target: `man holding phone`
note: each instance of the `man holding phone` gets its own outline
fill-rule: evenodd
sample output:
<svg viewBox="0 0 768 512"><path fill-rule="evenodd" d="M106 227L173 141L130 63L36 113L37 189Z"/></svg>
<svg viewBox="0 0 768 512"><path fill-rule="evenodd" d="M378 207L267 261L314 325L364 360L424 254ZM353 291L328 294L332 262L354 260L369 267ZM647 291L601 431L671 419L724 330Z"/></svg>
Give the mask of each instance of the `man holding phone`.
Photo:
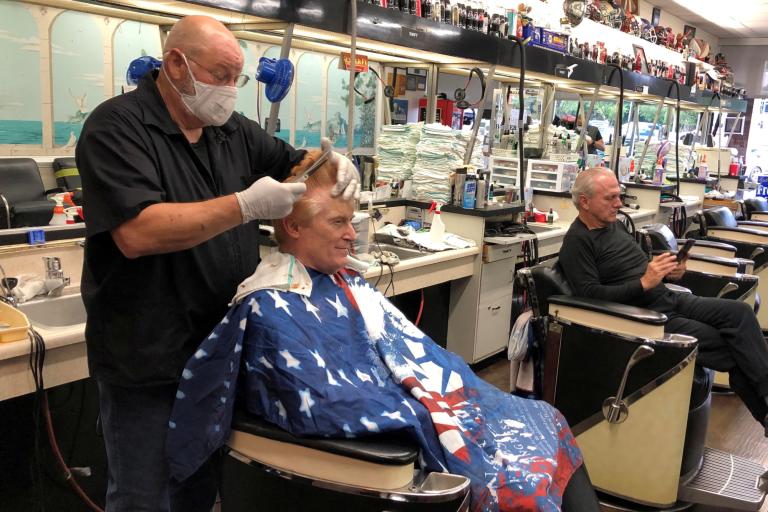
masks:
<svg viewBox="0 0 768 512"><path fill-rule="evenodd" d="M664 331L695 336L699 341L698 363L708 368L729 373L731 387L743 401L757 421L765 428L768 438L768 347L752 308L744 302L724 299L702 297L668 290L662 282L679 280L686 271L687 249L675 254L665 252L648 261L647 255L617 220L617 213L621 205L619 184L611 171L603 168L585 170L577 178L572 190L572 199L579 212L564 239L560 252L559 263L576 295L605 300L646 308L665 314L668 318ZM690 251L691 241L684 246Z"/></svg>

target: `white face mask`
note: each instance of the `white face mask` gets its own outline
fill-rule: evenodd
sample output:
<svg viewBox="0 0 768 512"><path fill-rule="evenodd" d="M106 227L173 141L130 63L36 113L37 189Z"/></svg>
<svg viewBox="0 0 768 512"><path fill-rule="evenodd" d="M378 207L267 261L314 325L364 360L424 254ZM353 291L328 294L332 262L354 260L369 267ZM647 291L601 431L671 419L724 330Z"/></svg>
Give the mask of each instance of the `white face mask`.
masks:
<svg viewBox="0 0 768 512"><path fill-rule="evenodd" d="M196 80L185 55L182 53L195 89L195 95L184 94L175 86L166 73L166 77L173 88L180 96L184 104L190 112L207 126L220 126L226 123L233 113L237 96L237 88L230 86L218 86L209 84Z"/></svg>

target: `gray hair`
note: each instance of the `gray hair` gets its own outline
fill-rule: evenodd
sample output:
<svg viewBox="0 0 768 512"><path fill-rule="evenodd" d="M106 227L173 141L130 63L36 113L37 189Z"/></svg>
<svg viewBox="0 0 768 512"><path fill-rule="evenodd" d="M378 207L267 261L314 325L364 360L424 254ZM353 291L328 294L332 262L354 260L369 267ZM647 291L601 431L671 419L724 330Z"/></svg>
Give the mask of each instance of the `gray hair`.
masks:
<svg viewBox="0 0 768 512"><path fill-rule="evenodd" d="M582 171L577 177L571 190L571 195L572 201L576 208L579 209L579 197L582 195L590 199L594 193L594 180L600 175L613 172L608 169L603 167L597 167Z"/></svg>

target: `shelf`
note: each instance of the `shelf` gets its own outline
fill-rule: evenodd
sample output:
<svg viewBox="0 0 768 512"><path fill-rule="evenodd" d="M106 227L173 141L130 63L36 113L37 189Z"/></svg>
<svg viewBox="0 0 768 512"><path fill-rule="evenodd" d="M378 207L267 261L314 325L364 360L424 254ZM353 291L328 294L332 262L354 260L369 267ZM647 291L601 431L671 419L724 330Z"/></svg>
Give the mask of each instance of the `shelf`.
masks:
<svg viewBox="0 0 768 512"><path fill-rule="evenodd" d="M496 64L498 73L513 73L506 78L513 78L520 65L520 56L513 41L492 36L417 17L395 10L357 2L357 30L359 51L363 53L376 52L379 59L391 55L394 61L402 61L404 57L415 62L444 64L459 63L471 66L479 63ZM294 23L298 25L293 38L319 41L340 47L349 44L349 2L342 0L298 0L290 2L232 2L228 0L197 0L190 3L250 14L263 19ZM614 72L609 84L605 82L612 69L598 63L573 57L539 47L526 46L527 75L531 77L562 85L594 85L600 83L616 89L619 85L619 74ZM674 93L668 94L670 81L624 70L625 93L639 98L667 97L673 99ZM721 104L724 110L746 112L747 101L733 98L717 99L714 93L680 85L681 102L700 109L710 106L716 110ZM575 65L570 78L562 78L556 75L555 68ZM270 30L273 35L282 34L281 28ZM647 95L637 95L645 87L649 88ZM163 3L158 3L157 11L163 10Z"/></svg>

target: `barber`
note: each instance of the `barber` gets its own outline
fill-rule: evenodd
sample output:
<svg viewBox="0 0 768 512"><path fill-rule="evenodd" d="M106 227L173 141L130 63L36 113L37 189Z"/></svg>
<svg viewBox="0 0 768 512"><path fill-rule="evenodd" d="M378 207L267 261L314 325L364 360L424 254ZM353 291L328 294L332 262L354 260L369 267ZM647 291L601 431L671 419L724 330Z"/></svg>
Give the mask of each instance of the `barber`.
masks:
<svg viewBox="0 0 768 512"><path fill-rule="evenodd" d="M584 138L587 143L588 154L596 154L598 150L605 151L605 144L601 133L597 127L588 124ZM577 126L579 133L584 123L584 116L583 112L579 112L577 119Z"/></svg>
<svg viewBox="0 0 768 512"><path fill-rule="evenodd" d="M267 134L257 123L233 112L238 90L249 79L241 74L244 60L239 44L224 24L206 16L189 16L176 23L168 35L164 48L162 69L142 78L137 90L105 101L88 116L76 149L76 160L83 182L87 238L81 289L87 313L86 338L90 374L97 382L108 463L107 511L211 511L217 492L219 457L214 457L183 484L170 481L164 448L170 414L185 362L224 314L239 282L252 273L259 261L259 229L257 219L274 219L286 216L306 189L303 183L280 183L306 154ZM334 194L349 198L359 195L359 176L352 162L335 152L329 159L339 169Z"/></svg>

